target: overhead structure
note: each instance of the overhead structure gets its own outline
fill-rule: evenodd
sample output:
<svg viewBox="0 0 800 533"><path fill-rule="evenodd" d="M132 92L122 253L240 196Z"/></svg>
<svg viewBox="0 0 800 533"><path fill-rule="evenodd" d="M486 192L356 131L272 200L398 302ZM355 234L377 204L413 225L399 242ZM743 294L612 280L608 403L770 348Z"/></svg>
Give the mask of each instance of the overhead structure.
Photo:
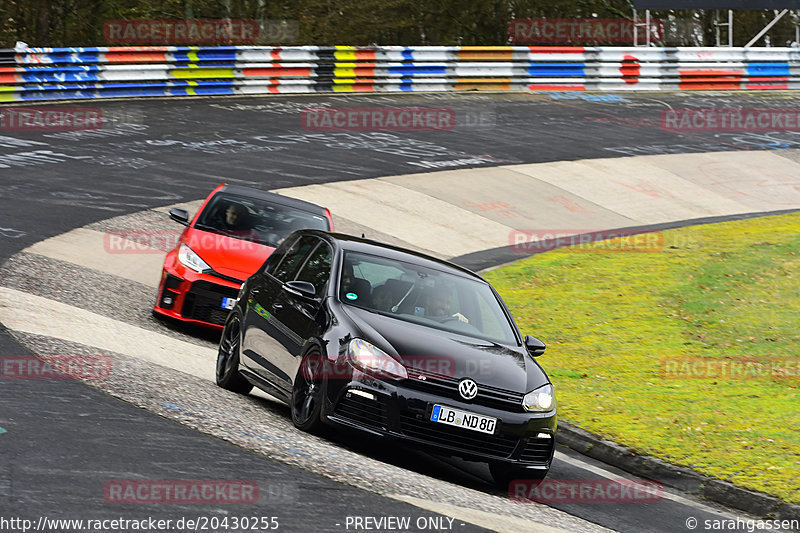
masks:
<svg viewBox="0 0 800 533"><path fill-rule="evenodd" d="M644 26L646 30L645 46L650 46L651 42L650 22L651 18L650 10L728 10L727 22L715 22L717 46L721 46L721 28L726 26L728 37L728 46L733 47L733 10L775 10L776 14L775 18L744 47L748 48L752 46L792 9L800 9L800 0L634 0L634 46L639 46L638 29ZM645 10L645 23L639 22L637 10Z"/></svg>

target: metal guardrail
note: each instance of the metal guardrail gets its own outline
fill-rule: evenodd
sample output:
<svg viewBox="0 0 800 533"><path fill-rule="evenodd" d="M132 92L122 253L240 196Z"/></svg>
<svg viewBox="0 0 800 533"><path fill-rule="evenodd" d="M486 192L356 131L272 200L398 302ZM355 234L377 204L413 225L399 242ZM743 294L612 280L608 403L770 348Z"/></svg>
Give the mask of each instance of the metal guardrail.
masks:
<svg viewBox="0 0 800 533"><path fill-rule="evenodd" d="M396 46L374 47L266 47L244 46L210 47L154 46L144 47L29 48L17 50L0 50L0 102L153 96L264 94L275 93L456 91L489 90L533 91L560 90L719 90L800 89L800 50L789 48L668 48L568 47L408 47Z"/></svg>

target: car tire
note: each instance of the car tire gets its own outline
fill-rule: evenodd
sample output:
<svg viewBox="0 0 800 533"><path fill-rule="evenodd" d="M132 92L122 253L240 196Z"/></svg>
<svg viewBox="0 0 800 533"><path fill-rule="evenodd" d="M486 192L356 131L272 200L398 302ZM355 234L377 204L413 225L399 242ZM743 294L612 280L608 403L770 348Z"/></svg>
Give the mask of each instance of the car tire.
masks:
<svg viewBox="0 0 800 533"><path fill-rule="evenodd" d="M238 370L239 362L239 349L241 341L241 319L233 312L225 325L220 339L216 367L216 381L217 385L227 390L245 395L252 391L253 385L246 380Z"/></svg>
<svg viewBox="0 0 800 533"><path fill-rule="evenodd" d="M323 397L323 392L325 383L322 370L322 354L315 349L303 356L292 390L291 407L292 423L300 430L311 433L319 433L324 425L321 419L321 412Z"/></svg>
<svg viewBox="0 0 800 533"><path fill-rule="evenodd" d="M497 486L502 489L508 490L511 483L516 480L520 480L530 485L537 485L544 480L548 472L547 470L535 470L511 466L506 463L494 462L489 464L489 470Z"/></svg>

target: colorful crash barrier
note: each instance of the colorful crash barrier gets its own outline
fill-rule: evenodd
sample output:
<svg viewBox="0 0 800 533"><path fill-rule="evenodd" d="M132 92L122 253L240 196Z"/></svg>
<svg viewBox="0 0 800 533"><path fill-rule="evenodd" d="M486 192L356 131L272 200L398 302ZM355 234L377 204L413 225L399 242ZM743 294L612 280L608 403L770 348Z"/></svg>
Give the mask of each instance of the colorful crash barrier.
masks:
<svg viewBox="0 0 800 533"><path fill-rule="evenodd" d="M791 48L699 48L539 47L410 47L396 46L374 47L321 46L279 47L234 46L212 47L154 46L142 47L26 48L0 51L0 102L94 98L198 95L247 95L277 93L379 92L506 90L517 91L653 90L743 90L800 88L800 50Z"/></svg>

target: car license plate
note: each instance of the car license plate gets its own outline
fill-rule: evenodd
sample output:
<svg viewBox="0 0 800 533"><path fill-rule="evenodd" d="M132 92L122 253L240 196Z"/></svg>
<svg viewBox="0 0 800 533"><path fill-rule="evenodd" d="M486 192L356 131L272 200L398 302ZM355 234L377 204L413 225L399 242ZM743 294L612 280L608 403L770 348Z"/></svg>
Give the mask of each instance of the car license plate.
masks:
<svg viewBox="0 0 800 533"><path fill-rule="evenodd" d="M459 427L489 434L493 434L496 427L497 419L490 417L459 410L439 405L434 405L431 417L431 421Z"/></svg>
<svg viewBox="0 0 800 533"><path fill-rule="evenodd" d="M223 297L221 305L221 308L229 310L233 309L236 303L236 299L234 298Z"/></svg>

